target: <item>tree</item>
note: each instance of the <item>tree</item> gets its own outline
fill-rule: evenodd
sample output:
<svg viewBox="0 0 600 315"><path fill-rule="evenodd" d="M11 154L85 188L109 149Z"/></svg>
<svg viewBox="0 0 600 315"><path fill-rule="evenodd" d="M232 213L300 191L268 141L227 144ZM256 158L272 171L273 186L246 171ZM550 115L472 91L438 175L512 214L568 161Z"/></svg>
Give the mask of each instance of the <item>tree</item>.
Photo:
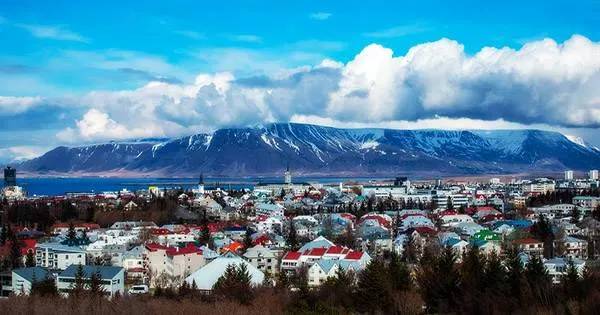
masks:
<svg viewBox="0 0 600 315"><path fill-rule="evenodd" d="M526 266L524 274L529 286L528 286L534 298L536 298L538 303L545 305L549 305L551 301L549 294L550 293L551 285L550 279L547 271L543 263L541 257L534 255L529 261Z"/></svg>
<svg viewBox="0 0 600 315"><path fill-rule="evenodd" d="M6 242L8 239L8 227L7 225L3 225L1 230L0 233L0 246L4 246Z"/></svg>
<svg viewBox="0 0 600 315"><path fill-rule="evenodd" d="M54 278L50 277L40 280L33 280L32 282L30 294L37 296L57 296L58 292Z"/></svg>
<svg viewBox="0 0 600 315"><path fill-rule="evenodd" d="M71 294L76 297L79 296L83 295L86 289L85 279L85 275L83 267L83 265L79 264L78 263L73 285L72 286Z"/></svg>
<svg viewBox="0 0 600 315"><path fill-rule="evenodd" d="M27 267L35 267L36 265L35 256L33 252L34 251L28 251L26 256L26 260L25 265Z"/></svg>
<svg viewBox="0 0 600 315"><path fill-rule="evenodd" d="M358 279L356 295L358 310L364 312L376 313L380 311L386 314L391 300L391 295L387 272L385 265L379 258L374 258L359 275Z"/></svg>
<svg viewBox="0 0 600 315"><path fill-rule="evenodd" d="M419 247L416 243L416 241L412 233L409 232L406 236L403 246L402 260L406 262L406 263L413 264L417 262L419 257Z"/></svg>
<svg viewBox="0 0 600 315"><path fill-rule="evenodd" d="M249 304L254 297L254 293L252 289L250 274L245 264L239 264L238 266L231 264L226 267L226 269L224 273L213 286L213 293L217 296L237 301L242 304Z"/></svg>
<svg viewBox="0 0 600 315"><path fill-rule="evenodd" d="M8 237L8 241L10 245L10 252L9 250L10 264L12 269L16 269L20 267L21 267L22 263L21 254L21 245L19 240L18 240L16 235L9 225L8 226L7 231Z"/></svg>
<svg viewBox="0 0 600 315"><path fill-rule="evenodd" d="M448 196L447 199L447 203L446 208L449 209L453 209L454 207L453 202L451 196Z"/></svg>
<svg viewBox="0 0 600 315"><path fill-rule="evenodd" d="M246 230L243 242L244 247L243 250L245 252L250 248L253 246L253 242L251 229L248 227L246 227Z"/></svg>
<svg viewBox="0 0 600 315"><path fill-rule="evenodd" d="M418 280L422 295L429 312L441 312L439 313L451 312L457 309L459 288L460 275L456 266L457 257L453 249L447 247L442 250L440 255L429 260L422 260L417 279Z"/></svg>
<svg viewBox="0 0 600 315"><path fill-rule="evenodd" d="M91 295L97 296L101 296L105 293L102 287L101 279L102 279L100 274L97 270L96 272L92 274L90 278L89 291Z"/></svg>
<svg viewBox="0 0 600 315"><path fill-rule="evenodd" d="M580 278L577 268L572 259L567 262L567 267L565 275L561 279L561 284L563 288L565 296L571 299L575 299L583 295L581 288Z"/></svg>
<svg viewBox="0 0 600 315"><path fill-rule="evenodd" d="M579 223L581 214L581 212L577 206L575 206L571 212L570 214L571 216L571 223L575 224Z"/></svg>
<svg viewBox="0 0 600 315"><path fill-rule="evenodd" d="M74 227L74 226L73 222L70 222L69 225L65 241L67 245L72 246L76 245L77 243L77 233Z"/></svg>
<svg viewBox="0 0 600 315"><path fill-rule="evenodd" d="M399 291L405 291L411 289L412 285L412 279L408 268L398 255L398 254L393 251L391 253L390 260L388 266L388 273L390 282L393 289Z"/></svg>
<svg viewBox="0 0 600 315"><path fill-rule="evenodd" d="M289 247L290 251L296 251L300 249L297 233L295 227L293 223L293 220L290 221L289 231L288 233L286 242L288 247Z"/></svg>

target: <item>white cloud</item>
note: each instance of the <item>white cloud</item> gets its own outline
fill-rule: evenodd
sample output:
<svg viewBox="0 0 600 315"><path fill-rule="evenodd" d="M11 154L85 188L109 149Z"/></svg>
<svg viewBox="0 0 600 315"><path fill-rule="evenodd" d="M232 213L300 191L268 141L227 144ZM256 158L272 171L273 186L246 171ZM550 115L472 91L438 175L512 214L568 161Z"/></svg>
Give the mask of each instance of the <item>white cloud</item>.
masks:
<svg viewBox="0 0 600 315"><path fill-rule="evenodd" d="M18 97L4 96L0 96L0 116L13 115L22 113L26 111L31 108L44 103L44 99L41 97Z"/></svg>
<svg viewBox="0 0 600 315"><path fill-rule="evenodd" d="M63 26L49 26L45 25L25 24L15 24L15 26L19 27L26 30L36 37L41 38L45 38L64 41L72 41L85 43L89 43L91 41L89 39L81 35L67 29Z"/></svg>
<svg viewBox="0 0 600 315"><path fill-rule="evenodd" d="M408 35L416 34L426 32L428 28L420 24L410 24L408 25L402 25L376 31L363 33L362 35L366 37L379 38L387 38L402 37Z"/></svg>
<svg viewBox="0 0 600 315"><path fill-rule="evenodd" d="M323 21L329 19L332 15L331 13L323 12L317 12L309 14L309 17L314 20Z"/></svg>
<svg viewBox="0 0 600 315"><path fill-rule="evenodd" d="M0 161L5 162L10 162L28 160L39 156L46 152L51 148L43 146L12 146L14 147L0 148Z"/></svg>
<svg viewBox="0 0 600 315"><path fill-rule="evenodd" d="M92 92L69 102L89 107L82 118L57 136L63 141L93 141L97 139L118 139L155 136L175 136L228 126L239 126L278 121L297 121L327 124L365 126L388 126L396 128L431 128L498 129L529 127L570 131L577 127L581 134L593 134L600 126L600 54L600 45L580 35L559 44L550 39L531 42L518 49L486 47L473 55L467 55L460 43L446 39L414 46L405 55L395 56L392 50L376 44L367 46L349 62L343 63L323 58L308 65L286 70L278 61L257 58L257 51L215 51L208 61L228 63L235 59L239 66L259 64L272 71L240 77L229 72L199 74L193 83L185 84L153 82L134 90Z"/></svg>

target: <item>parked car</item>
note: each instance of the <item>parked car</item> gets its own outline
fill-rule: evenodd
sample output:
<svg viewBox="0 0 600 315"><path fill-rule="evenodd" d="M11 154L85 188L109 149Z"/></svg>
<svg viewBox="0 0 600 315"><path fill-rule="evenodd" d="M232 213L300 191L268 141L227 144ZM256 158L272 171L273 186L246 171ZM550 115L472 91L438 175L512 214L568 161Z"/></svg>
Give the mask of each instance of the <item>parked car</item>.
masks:
<svg viewBox="0 0 600 315"><path fill-rule="evenodd" d="M129 287L128 293L133 295L134 294L147 294L149 291L149 287L146 285L135 285L130 288Z"/></svg>

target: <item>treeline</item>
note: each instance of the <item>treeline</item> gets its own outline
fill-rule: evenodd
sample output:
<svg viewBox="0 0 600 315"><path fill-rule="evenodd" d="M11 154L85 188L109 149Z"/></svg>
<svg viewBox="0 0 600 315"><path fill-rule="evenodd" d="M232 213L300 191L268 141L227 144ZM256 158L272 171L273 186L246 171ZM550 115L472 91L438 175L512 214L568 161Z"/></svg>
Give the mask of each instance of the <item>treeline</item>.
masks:
<svg viewBox="0 0 600 315"><path fill-rule="evenodd" d="M600 189L587 189L583 190L577 189L559 189L557 190L551 191L541 194L535 196L531 196L527 201L526 205L529 207L538 207L547 205L560 204L570 204L575 196L591 196L600 197Z"/></svg>
<svg viewBox="0 0 600 315"><path fill-rule="evenodd" d="M340 270L318 288L309 288L306 269L302 269L296 274L289 276L282 272L273 282L268 276L260 287L253 287L250 282L250 276L246 268L230 266L214 286L211 294L199 291L194 282L190 285L186 283L178 288L157 288L153 296L139 297L124 296L106 300L95 294L78 294L65 299L48 293L49 285L37 289L30 298L13 297L0 301L0 308L8 314L39 314L68 312L73 313L114 314L227 312L234 314L424 314L596 314L600 304L600 273L587 267L581 276L575 265L570 262L559 284L553 284L541 260L533 256L525 265L517 251L508 250L503 258L493 254L486 256L480 253L477 248L471 248L459 259L453 250L446 248L438 252L432 247L427 247L417 265L406 263L407 258L389 252L378 259L374 259L365 269L357 274Z"/></svg>
<svg viewBox="0 0 600 315"><path fill-rule="evenodd" d="M148 201L141 199L132 199L140 207L131 211L125 211L123 208L126 202L122 203L119 207L109 210L102 209L96 205L91 201L85 201L65 200L52 204L42 201L18 201L12 204L5 202L0 203L0 211L3 215L0 218L0 223L5 224L9 224L33 228L39 231L49 232L50 227L57 222L67 222L72 221L89 222L97 223L104 227L109 226L118 221L152 221L160 225L169 223L175 221L175 213L178 207L177 200L177 196L169 196L162 198L155 198Z"/></svg>

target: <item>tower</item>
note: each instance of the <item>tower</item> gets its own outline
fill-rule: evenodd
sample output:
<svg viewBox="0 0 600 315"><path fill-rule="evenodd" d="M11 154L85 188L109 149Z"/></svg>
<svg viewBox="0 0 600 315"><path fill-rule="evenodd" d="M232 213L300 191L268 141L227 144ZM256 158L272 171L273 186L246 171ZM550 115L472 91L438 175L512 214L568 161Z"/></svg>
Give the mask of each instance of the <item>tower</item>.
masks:
<svg viewBox="0 0 600 315"><path fill-rule="evenodd" d="M292 177L289 166L286 169L285 173L284 171L285 183L286 184L291 185L292 183Z"/></svg>
<svg viewBox="0 0 600 315"><path fill-rule="evenodd" d="M564 172L564 179L567 180L573 180L573 172L572 170L568 170Z"/></svg>
<svg viewBox="0 0 600 315"><path fill-rule="evenodd" d="M598 178L598 170L594 169L595 170L590 170L589 173L589 179L594 180L598 180L599 176Z"/></svg>
<svg viewBox="0 0 600 315"><path fill-rule="evenodd" d="M204 184L203 175L201 172L199 179L198 190L198 194L200 195L204 195L205 191Z"/></svg>
<svg viewBox="0 0 600 315"><path fill-rule="evenodd" d="M16 186L16 169L13 168L9 166L7 166L4 170L4 187Z"/></svg>

